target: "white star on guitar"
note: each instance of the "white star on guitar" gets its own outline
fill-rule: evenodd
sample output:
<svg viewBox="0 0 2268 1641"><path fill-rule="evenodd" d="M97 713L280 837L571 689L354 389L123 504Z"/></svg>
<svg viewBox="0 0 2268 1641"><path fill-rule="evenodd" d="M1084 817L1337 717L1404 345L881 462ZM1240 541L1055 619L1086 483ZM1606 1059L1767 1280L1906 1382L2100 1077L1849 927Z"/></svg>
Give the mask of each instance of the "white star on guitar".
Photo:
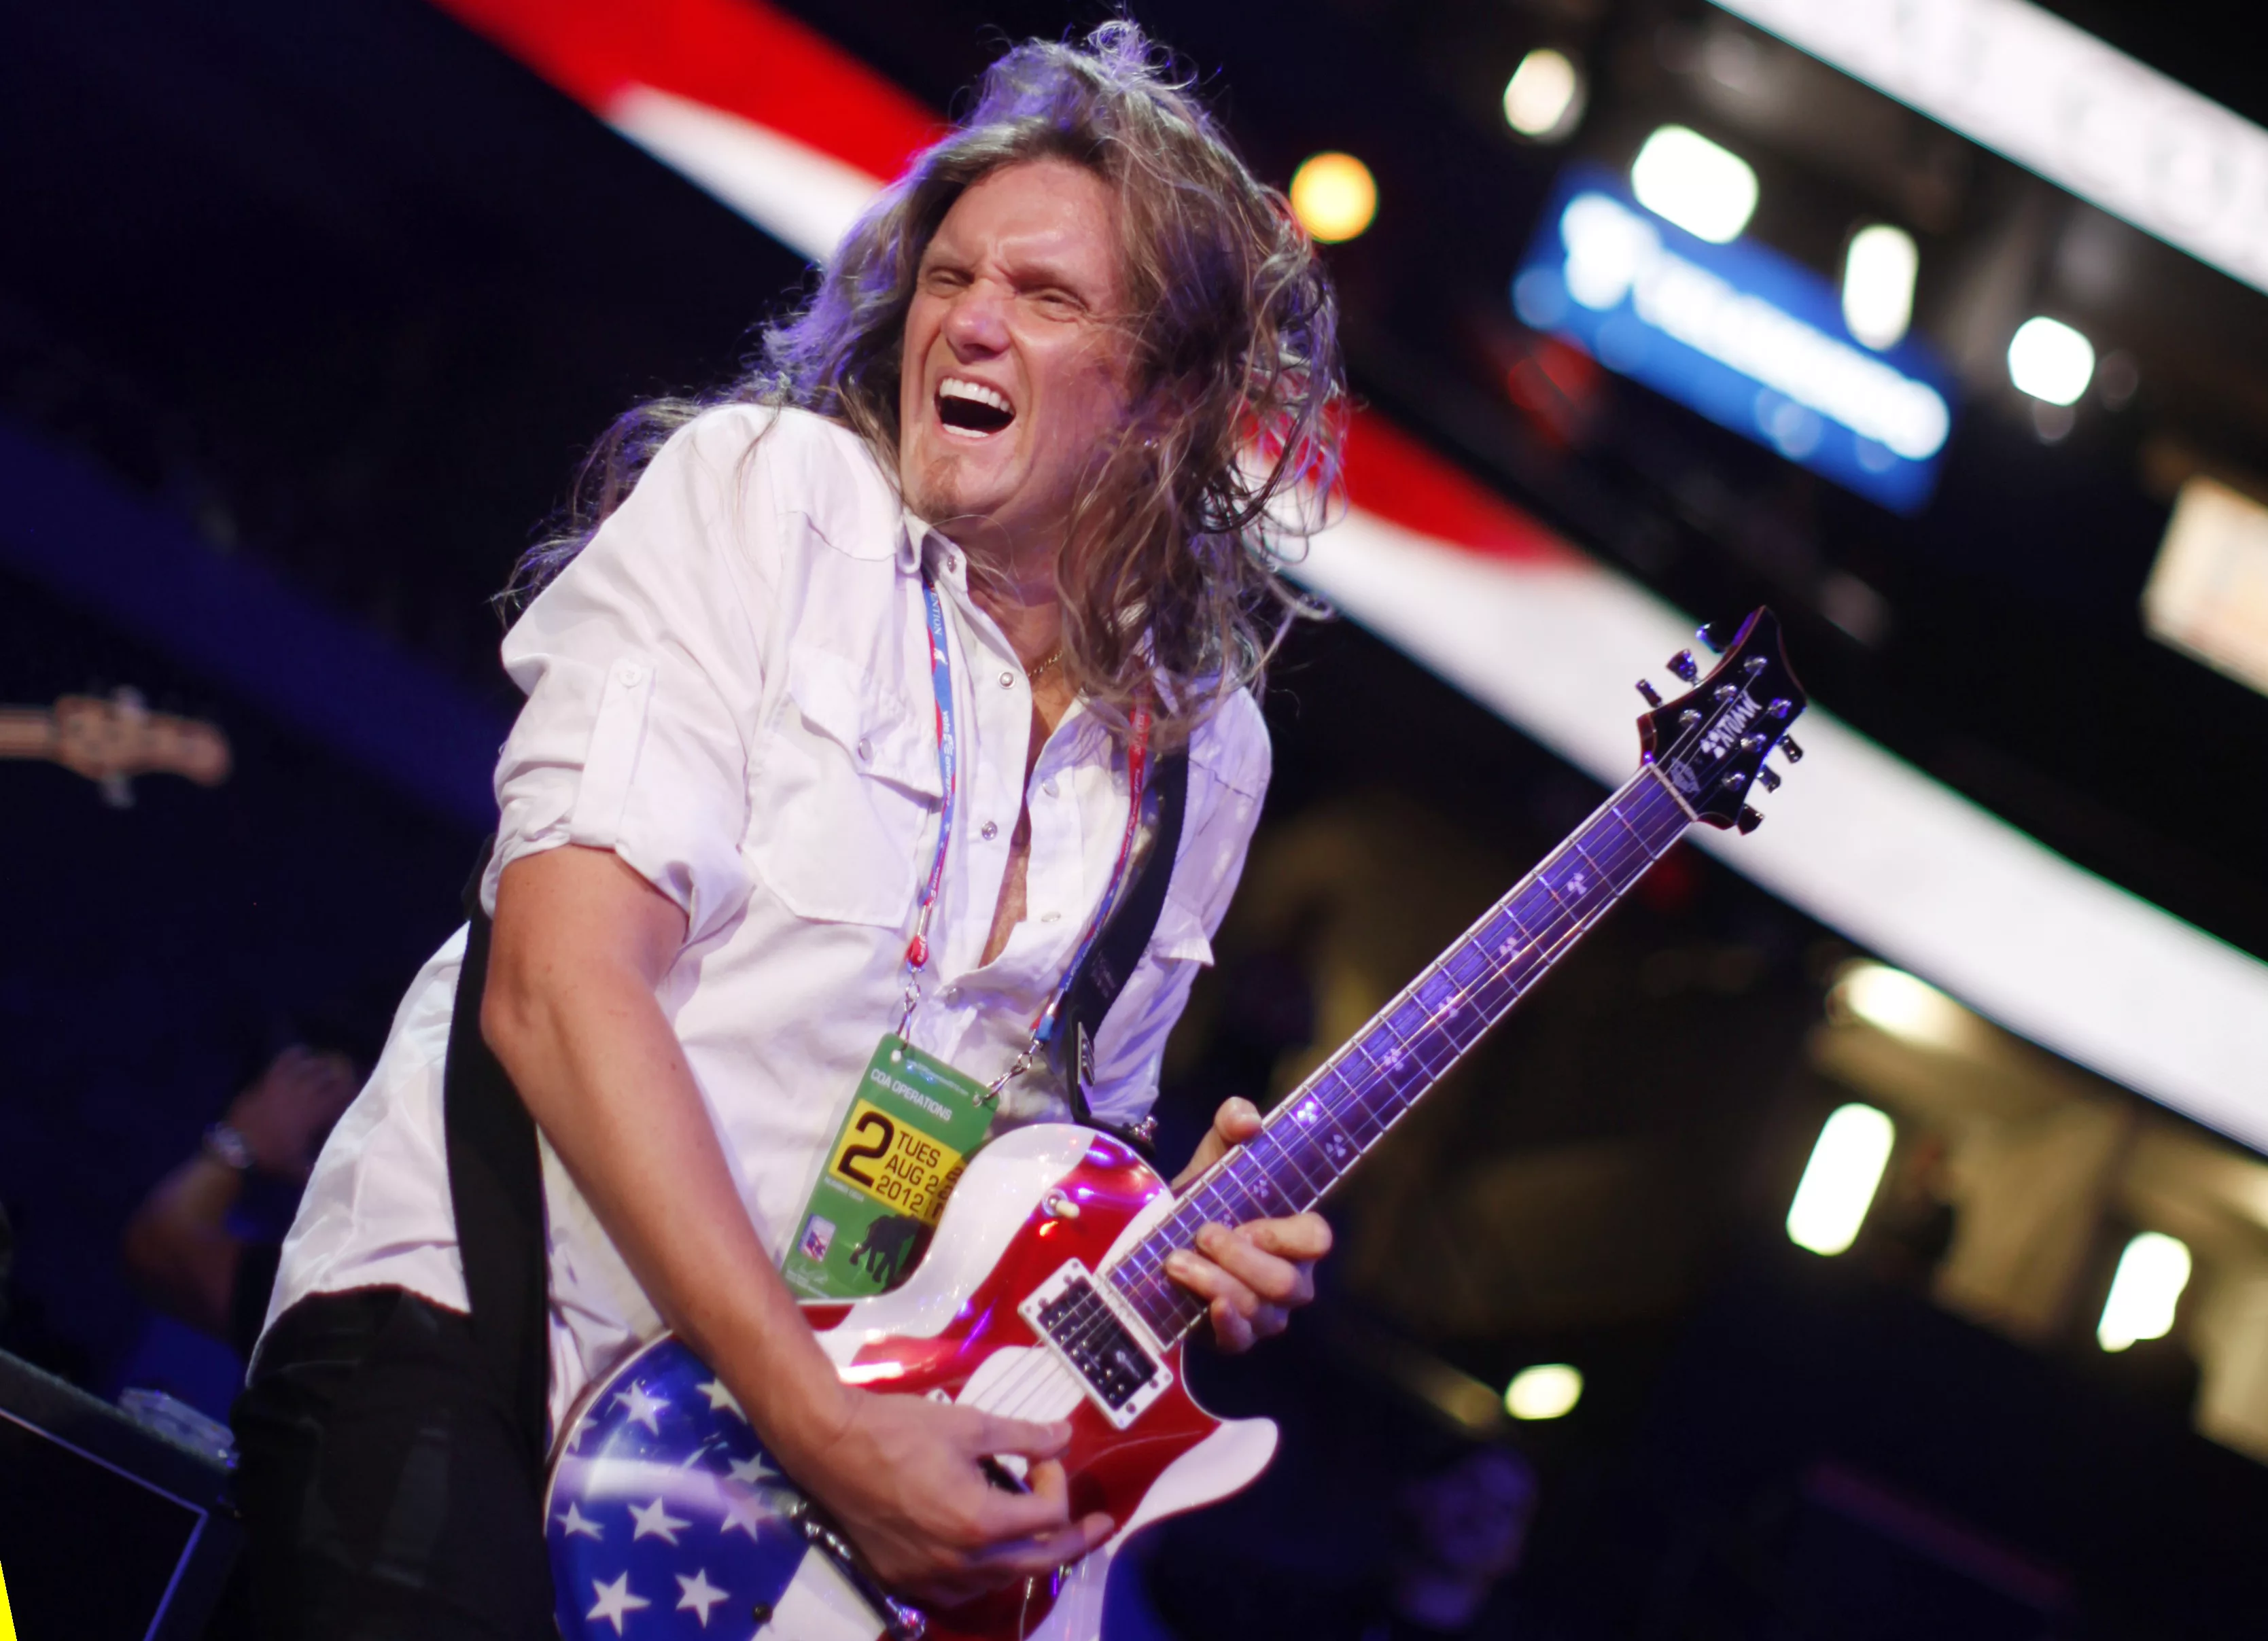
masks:
<svg viewBox="0 0 2268 1641"><path fill-rule="evenodd" d="M669 1405L666 1400L650 1394L642 1384L633 1383L629 1389L617 1394L615 1400L617 1403L628 1403L630 1410L628 1417L631 1421L643 1424L652 1433L658 1434L658 1417Z"/></svg>
<svg viewBox="0 0 2268 1641"><path fill-rule="evenodd" d="M651 1601L630 1593L628 1586L629 1575L626 1571L611 1584L602 1584L594 1579L593 1583L596 1603L585 1617L590 1622L603 1620L612 1623L618 1637L622 1633L624 1618L630 1611L652 1606Z"/></svg>
<svg viewBox="0 0 2268 1641"><path fill-rule="evenodd" d="M729 1599L728 1592L709 1584L703 1569L698 1569L690 1579L681 1574L675 1576L683 1593L676 1610L694 1609L702 1626L705 1630L711 1608L717 1603Z"/></svg>
<svg viewBox="0 0 2268 1641"><path fill-rule="evenodd" d="M630 1512L637 1525L633 1535L634 1542L650 1535L659 1537L674 1547L677 1544L676 1532L690 1525L689 1521L671 1517L666 1511L664 1500L658 1498L644 1508L631 1505Z"/></svg>
<svg viewBox="0 0 2268 1641"><path fill-rule="evenodd" d="M711 1411L729 1410L745 1423L747 1417L731 1391L718 1380L712 1379L696 1387L707 1399Z"/></svg>

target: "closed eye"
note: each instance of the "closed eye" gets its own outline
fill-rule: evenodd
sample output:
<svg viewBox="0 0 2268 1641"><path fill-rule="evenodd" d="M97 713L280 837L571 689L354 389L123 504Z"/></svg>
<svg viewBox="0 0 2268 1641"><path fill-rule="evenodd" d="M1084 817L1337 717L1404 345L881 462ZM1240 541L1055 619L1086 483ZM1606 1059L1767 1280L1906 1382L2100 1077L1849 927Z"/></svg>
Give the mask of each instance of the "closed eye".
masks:
<svg viewBox="0 0 2268 1641"><path fill-rule="evenodd" d="M1087 304L1073 292L1059 287L1044 287L1025 293L1027 298L1043 312L1053 317L1073 318L1086 315L1090 310Z"/></svg>

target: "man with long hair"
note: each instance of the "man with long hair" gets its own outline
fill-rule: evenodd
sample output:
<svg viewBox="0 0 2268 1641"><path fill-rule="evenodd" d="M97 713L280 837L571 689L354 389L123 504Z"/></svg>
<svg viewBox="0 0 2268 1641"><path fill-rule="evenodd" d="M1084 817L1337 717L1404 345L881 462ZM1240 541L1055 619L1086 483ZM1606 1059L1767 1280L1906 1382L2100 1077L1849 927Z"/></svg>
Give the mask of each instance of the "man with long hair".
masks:
<svg viewBox="0 0 2268 1641"><path fill-rule="evenodd" d="M588 1385L666 1326L708 1363L788 1473L829 1512L884 1582L949 1601L1079 1557L1118 1524L1070 1513L1059 1454L1069 1430L843 1386L775 1268L880 1033L1000 1086L998 1122L1063 1119L1069 1091L1026 1040L1124 862L1130 786L1149 751L1186 750L1185 820L1155 932L1094 1040L1086 1095L1098 1121L1132 1123L1154 1100L1162 1048L1240 872L1268 775L1267 736L1250 688L1300 601L1277 576L1281 541L1335 482L1341 388L1332 299L1309 241L1130 23L1074 46L1028 43L994 64L969 119L923 154L854 228L798 313L767 332L760 367L718 399L647 405L619 423L586 465L569 526L522 564L504 663L527 696L496 776L502 819L480 892L491 919L478 1026L540 1134L550 1439ZM376 1073L326 1148L285 1251L268 1329L238 1419L262 1623L276 1636L532 1636L551 1633L538 1466L476 1343L442 1094L467 938L460 934L417 977ZM1171 1274L1208 1303L1217 1338L1241 1350L1308 1299L1329 1229L1306 1216L1208 1229ZM1186 1179L1257 1130L1257 1113L1238 1100L1219 1112ZM993 1485L1008 1455L1027 1463L1025 1490Z"/></svg>

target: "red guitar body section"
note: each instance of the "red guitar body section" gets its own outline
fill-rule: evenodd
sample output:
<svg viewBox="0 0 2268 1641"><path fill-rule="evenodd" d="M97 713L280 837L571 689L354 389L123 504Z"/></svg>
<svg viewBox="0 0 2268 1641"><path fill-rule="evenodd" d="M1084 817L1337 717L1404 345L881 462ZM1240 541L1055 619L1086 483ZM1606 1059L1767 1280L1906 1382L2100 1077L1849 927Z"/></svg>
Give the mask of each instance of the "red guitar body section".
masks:
<svg viewBox="0 0 2268 1641"><path fill-rule="evenodd" d="M1057 1182L1047 1198L1077 1203L1077 1218L1059 1217L1042 1202L1019 1227L1005 1255L968 1296L943 1331L932 1337L890 1337L865 1343L852 1358L853 1379L880 1365L895 1365L901 1372L873 1387L896 1394L928 1394L940 1390L957 1402L983 1365L1004 1347L1046 1349L1017 1307L1070 1259L1100 1271L1123 1231L1168 1188L1160 1176L1129 1149L1107 1137L1096 1136L1085 1158ZM1165 1469L1222 1425L1196 1403L1182 1381L1182 1345L1176 1342L1163 1355L1174 1382L1125 1431L1117 1431L1093 1401L1083 1398L1069 1417L1074 1438L1064 1459L1073 1517L1100 1510L1122 1525L1130 1521ZM990 1641L1031 1634L1052 1610L1057 1591L1036 1584L956 1608L929 1611L931 1641Z"/></svg>

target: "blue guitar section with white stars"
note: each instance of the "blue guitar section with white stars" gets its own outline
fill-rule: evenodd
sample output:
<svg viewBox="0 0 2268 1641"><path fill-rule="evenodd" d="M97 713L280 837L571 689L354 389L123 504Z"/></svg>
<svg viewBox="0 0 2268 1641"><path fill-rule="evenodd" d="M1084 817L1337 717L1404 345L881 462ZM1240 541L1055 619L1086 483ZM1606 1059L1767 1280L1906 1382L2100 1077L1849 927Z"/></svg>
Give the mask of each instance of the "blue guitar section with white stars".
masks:
<svg viewBox="0 0 2268 1641"><path fill-rule="evenodd" d="M742 1641L766 1624L808 1550L804 1533L784 1514L799 1498L770 1461L731 1393L689 1351L672 1342L643 1352L599 1397L575 1425L556 1468L546 1531L558 1588L556 1616L563 1636L633 1636L664 1641L725 1636Z"/></svg>

